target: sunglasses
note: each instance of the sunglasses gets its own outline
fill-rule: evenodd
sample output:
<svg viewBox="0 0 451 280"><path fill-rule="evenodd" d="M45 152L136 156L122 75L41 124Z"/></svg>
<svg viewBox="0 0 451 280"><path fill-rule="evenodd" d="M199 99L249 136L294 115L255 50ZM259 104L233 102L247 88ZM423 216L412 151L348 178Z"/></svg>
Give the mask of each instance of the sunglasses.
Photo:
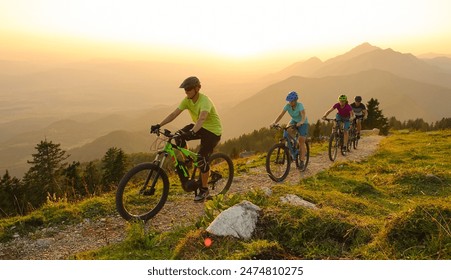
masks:
<svg viewBox="0 0 451 280"><path fill-rule="evenodd" d="M190 87L184 88L185 92L187 92L192 90L196 87L194 86Z"/></svg>

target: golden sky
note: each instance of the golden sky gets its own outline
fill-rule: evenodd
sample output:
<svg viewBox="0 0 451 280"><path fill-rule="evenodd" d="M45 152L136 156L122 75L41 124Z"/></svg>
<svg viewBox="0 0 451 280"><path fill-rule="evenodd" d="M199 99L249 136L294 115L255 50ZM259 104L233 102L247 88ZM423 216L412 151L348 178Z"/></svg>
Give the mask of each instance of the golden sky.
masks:
<svg viewBox="0 0 451 280"><path fill-rule="evenodd" d="M287 56L292 62L312 56L317 56L323 60L342 53L364 42L383 48L392 48L399 51L420 54L430 52L451 54L451 0L445 0L273 0L246 1L242 0L73 0L0 0L0 59L34 59L56 57L156 59L154 56L171 58L219 56L225 59L235 60L266 57L282 58Z"/></svg>

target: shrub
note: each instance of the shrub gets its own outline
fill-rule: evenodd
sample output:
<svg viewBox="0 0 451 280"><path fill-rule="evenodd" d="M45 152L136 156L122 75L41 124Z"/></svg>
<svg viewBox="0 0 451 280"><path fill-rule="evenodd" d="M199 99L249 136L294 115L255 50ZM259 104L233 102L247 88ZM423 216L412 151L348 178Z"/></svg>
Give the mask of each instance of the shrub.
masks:
<svg viewBox="0 0 451 280"><path fill-rule="evenodd" d="M392 249L394 258L413 259L451 259L451 207L438 204L428 204L418 205L413 209L401 213L388 224L386 228L386 241Z"/></svg>

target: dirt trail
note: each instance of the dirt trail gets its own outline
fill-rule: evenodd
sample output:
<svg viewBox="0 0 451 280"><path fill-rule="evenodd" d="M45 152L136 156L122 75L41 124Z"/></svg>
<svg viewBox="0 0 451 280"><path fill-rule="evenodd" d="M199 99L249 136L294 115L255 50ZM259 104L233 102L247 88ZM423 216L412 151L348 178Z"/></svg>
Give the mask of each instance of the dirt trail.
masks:
<svg viewBox="0 0 451 280"><path fill-rule="evenodd" d="M42 228L25 236L15 235L12 241L5 243L0 243L0 259L35 260L33 259L46 260L66 259L76 253L98 248L123 241L126 234L126 223L118 214L94 220L86 219L79 224L66 226L63 224L52 227ZM175 203L169 199L160 213L153 219L147 223L147 227L152 227L159 231L169 231L174 227L190 224L203 214L204 208L202 203L193 203L191 194L182 196L182 200ZM235 178L230 192L245 192L255 188L270 187L275 184L267 175L264 167L252 168L247 174ZM311 158L306 172L301 173L292 169L288 177L285 181L295 184L302 178L308 177L328 168L333 164L329 159L327 153L325 153ZM344 157L338 154L337 161L359 161L373 154L383 136L369 135L361 139L358 149Z"/></svg>

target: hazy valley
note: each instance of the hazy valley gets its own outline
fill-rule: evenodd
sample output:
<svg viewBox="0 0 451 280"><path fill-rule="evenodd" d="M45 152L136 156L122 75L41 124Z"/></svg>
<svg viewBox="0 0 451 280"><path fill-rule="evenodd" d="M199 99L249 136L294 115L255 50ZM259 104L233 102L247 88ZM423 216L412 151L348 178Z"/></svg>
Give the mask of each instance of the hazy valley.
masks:
<svg viewBox="0 0 451 280"><path fill-rule="evenodd" d="M295 63L280 71L265 75L250 74L238 66L232 69L213 64L205 68L164 63L113 61L93 61L75 64L45 65L35 63L0 61L0 166L0 170L9 170L14 176L20 176L29 168L26 162L34 151L35 145L45 138L61 145L71 156L69 161L87 161L99 158L112 146L123 148L127 152L148 151L150 144L148 128L173 110L183 96L183 92L177 87L184 77L194 74L202 79L204 93L210 96L218 108L224 125L223 140L269 125L281 110L285 103L284 99L287 92L294 90L300 92L300 100L305 106L311 124L316 120L335 102L337 95L343 93L349 96L362 95L365 103L371 98L378 98L385 116L394 116L400 120L420 118L432 122L451 115L451 57L418 58L410 54L403 54L390 49L382 49L365 43L344 54L323 62L317 58ZM169 127L174 129L190 121L188 114L184 114Z"/></svg>

